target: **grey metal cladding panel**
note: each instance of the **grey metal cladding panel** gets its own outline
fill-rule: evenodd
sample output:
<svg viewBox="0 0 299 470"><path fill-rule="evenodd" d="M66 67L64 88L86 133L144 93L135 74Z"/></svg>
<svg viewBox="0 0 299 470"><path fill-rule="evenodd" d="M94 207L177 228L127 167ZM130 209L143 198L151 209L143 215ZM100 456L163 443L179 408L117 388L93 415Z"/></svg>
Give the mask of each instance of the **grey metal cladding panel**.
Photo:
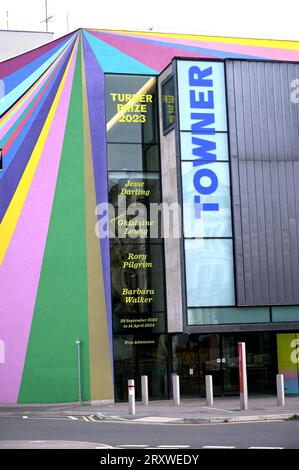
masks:
<svg viewBox="0 0 299 470"><path fill-rule="evenodd" d="M299 192L299 115L299 106L291 103L290 97L292 80L299 77L299 64L227 61L227 90L230 142L232 185L232 199L234 230L234 243L237 301L239 305L299 304Z"/></svg>
<svg viewBox="0 0 299 470"><path fill-rule="evenodd" d="M285 292L285 299L292 299L293 295L291 261L291 245L290 241L289 218L288 195L292 190L287 186L286 177L286 168L287 162L278 162L278 179L279 183L277 193L279 194L280 210L280 222L282 258L283 262L283 272Z"/></svg>
<svg viewBox="0 0 299 470"><path fill-rule="evenodd" d="M291 267L291 273L292 285L294 301L299 303L299 272L298 268L299 262L299 229L298 225L299 217L299 208L296 207L296 191L295 168L296 162L286 162L286 182L288 190L286 194L287 198L289 233L290 245Z"/></svg>
<svg viewBox="0 0 299 470"><path fill-rule="evenodd" d="M237 163L232 165L231 166L231 179L233 199L234 229L234 251L235 267L236 279L238 280L237 285L238 289L236 289L237 301L239 303L245 303L245 288L244 265L243 249L242 228L242 223L240 205L240 195L239 180L240 182L239 173L239 168Z"/></svg>
<svg viewBox="0 0 299 470"><path fill-rule="evenodd" d="M298 134L299 134L298 130L299 112L299 105L295 103L291 103L290 108L291 132L292 136L291 141L293 153L293 161L299 161L299 138ZM294 79L298 79L299 75L299 65L295 64L289 64L288 69L288 84L290 85ZM290 94L290 87L288 91Z"/></svg>
<svg viewBox="0 0 299 470"><path fill-rule="evenodd" d="M264 265L261 262L264 255L260 247L260 243L258 225L258 214L261 208L257 206L261 200L260 195L257 190L255 179L256 179L256 162L247 160L246 165L247 181L248 185L247 187L248 191L247 195L248 203L249 225L250 246L251 252L250 259L251 257L251 266L248 266L249 271L251 267L252 283L252 296L255 303L260 304L262 303L262 294L261 271L261 267ZM251 298L251 289L249 291L246 297Z"/></svg>
<svg viewBox="0 0 299 470"><path fill-rule="evenodd" d="M233 66L234 70L234 88L235 106L236 118L235 122L236 124L237 142L238 160L246 159L246 153L245 130L245 120L243 102L243 93L242 72L242 68L241 62L235 62ZM228 102L230 97L228 95Z"/></svg>
<svg viewBox="0 0 299 470"><path fill-rule="evenodd" d="M247 162L240 161L239 168L240 188L241 210L242 237L243 251L244 278L245 286L245 303L252 305L254 304L253 287L253 274L252 257L251 234L250 220L249 207L249 200L248 196L250 191L248 187L247 176L248 171L247 166Z"/></svg>
<svg viewBox="0 0 299 470"><path fill-rule="evenodd" d="M283 130L284 152L285 160L294 160L294 153L292 143L293 142L291 112L291 106L282 106L282 120ZM286 83L290 84L289 77L289 67L282 66L280 69L281 81L282 84ZM287 104L290 99L290 87L282 86L281 90L281 94L282 102Z"/></svg>
<svg viewBox="0 0 299 470"><path fill-rule="evenodd" d="M263 269L267 269L268 278L269 294L268 301L272 300L273 303L277 304L277 285L276 264L275 243L274 239L275 235L274 226L274 221L272 205L272 190L270 168L270 161L262 162L262 174L261 172L262 184L264 189L263 196L263 200L260 200L260 207L264 204L265 227L263 232L261 228L260 238L265 237L266 247L265 255L266 259L266 265ZM261 212L259 216L262 216Z"/></svg>
<svg viewBox="0 0 299 470"><path fill-rule="evenodd" d="M293 64L236 61L232 64L228 63L227 68L231 67L230 74L234 76L234 86L236 117L236 128L238 135L238 158L248 160L256 159L269 160L271 154L271 160L294 160L299 161L298 106L292 105L290 99L292 80L299 77L299 65Z"/></svg>
<svg viewBox="0 0 299 470"><path fill-rule="evenodd" d="M274 234L275 260L276 265L277 287L277 291L278 303L283 303L285 296L284 264L283 261L282 238L281 211L281 207L279 188L279 178L278 173L279 173L277 161L272 161L274 162L270 162L270 169L271 191L272 211ZM269 195L265 196L269 198Z"/></svg>
<svg viewBox="0 0 299 470"><path fill-rule="evenodd" d="M230 137L229 141L230 149L231 171L231 187L233 196L232 200L234 219L234 252L236 276L238 283L236 287L237 302L241 304L245 304L245 289L244 276L243 253L242 230L240 203L239 171L237 158L238 154L237 132L236 121L235 99L234 68L232 62L227 62L226 73L227 89L227 93L230 98L228 100L228 112Z"/></svg>
<svg viewBox="0 0 299 470"><path fill-rule="evenodd" d="M259 297L261 303L268 303L270 298L270 287L269 285L271 281L276 283L276 279L269 279L268 261L267 257L268 243L267 236L264 235L267 233L266 224L265 188L266 185L264 179L263 162L256 161L254 164L254 171L255 191L254 191L256 206L256 217L257 225L256 230L257 244L258 246L255 258L256 258L256 263L259 264L259 276L254 281L255 285L257 280L260 282L260 288ZM273 231L271 231L271 235L273 238ZM276 292L275 288L274 292Z"/></svg>
<svg viewBox="0 0 299 470"><path fill-rule="evenodd" d="M296 228L297 248L298 252L294 247L295 253L297 253L297 257L295 259L295 263L296 271L298 274L299 256L299 202L299 193L298 189L299 183L299 162L297 161L293 163L294 178L294 182L295 204L295 216ZM295 283L295 303L299 303L299 283ZM295 278L293 274L293 281L295 281ZM295 242L293 246L295 247ZM295 254L294 257L296 256Z"/></svg>
<svg viewBox="0 0 299 470"><path fill-rule="evenodd" d="M258 73L258 63L253 63L248 72L250 89L251 99L249 100L250 104L248 107L251 113L251 125L246 131L245 135L248 136L247 141L250 134L250 141L251 145L246 146L247 149L249 146L250 152L247 153L251 156L254 155L262 155L262 134L260 130L262 125L261 120L261 114L260 103L261 97L259 92ZM254 113L254 110L258 110L258 112Z"/></svg>
<svg viewBox="0 0 299 470"><path fill-rule="evenodd" d="M244 141L245 153L240 154L238 158L247 160L249 159L253 159L254 152L253 139L253 125L252 125L254 113L252 98L252 93L250 79L250 64L247 62L241 62L242 86L242 102L240 103L240 107L243 106L244 126Z"/></svg>
<svg viewBox="0 0 299 470"><path fill-rule="evenodd" d="M259 67L257 64L257 79L256 94L258 101L258 111L260 128L256 130L258 137L255 134L255 138L261 138L261 149L260 160L269 160L270 156L269 140L268 119L267 120L268 114L267 97L266 93L267 83L265 72L265 64L261 64Z"/></svg>

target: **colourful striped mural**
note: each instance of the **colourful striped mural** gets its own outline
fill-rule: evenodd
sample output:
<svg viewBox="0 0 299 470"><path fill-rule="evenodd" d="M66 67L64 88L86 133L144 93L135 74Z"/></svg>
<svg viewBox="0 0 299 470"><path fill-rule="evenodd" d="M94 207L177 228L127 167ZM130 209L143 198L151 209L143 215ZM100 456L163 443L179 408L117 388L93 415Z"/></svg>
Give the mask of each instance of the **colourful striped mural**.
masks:
<svg viewBox="0 0 299 470"><path fill-rule="evenodd" d="M106 142L104 88L104 73L117 73L156 75L176 56L183 57L244 58L299 61L299 42L197 36L160 33L95 30L88 29L76 31L47 45L0 64L0 78L4 94L0 98L0 145L3 155L3 168L0 172L0 403L36 403L69 402L78 400L76 342L79 337L82 345L82 396L84 401L113 399L113 364L110 285L109 240L97 240L95 235L96 205L107 200Z"/></svg>

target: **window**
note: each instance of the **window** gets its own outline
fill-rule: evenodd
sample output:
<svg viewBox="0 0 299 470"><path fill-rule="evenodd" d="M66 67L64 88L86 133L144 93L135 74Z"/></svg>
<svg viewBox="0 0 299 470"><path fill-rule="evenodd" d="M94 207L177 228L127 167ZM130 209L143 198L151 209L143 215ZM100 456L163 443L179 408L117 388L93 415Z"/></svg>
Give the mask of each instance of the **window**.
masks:
<svg viewBox="0 0 299 470"><path fill-rule="evenodd" d="M175 99L174 78L173 76L165 81L162 85L161 90L162 88L162 112L163 130L164 134L170 131L174 127L176 119Z"/></svg>
<svg viewBox="0 0 299 470"><path fill-rule="evenodd" d="M148 76L124 75L106 75L105 80L106 121L107 137L107 142L130 143L141 143L145 144L152 143L157 143L157 105L156 78Z"/></svg>
<svg viewBox="0 0 299 470"><path fill-rule="evenodd" d="M185 240L186 277L187 287L187 307L208 306L222 306L234 304L234 276L232 258L233 260L232 239L198 239L194 240Z"/></svg>
<svg viewBox="0 0 299 470"><path fill-rule="evenodd" d="M157 145L128 144L120 144L114 143L107 145L108 166L108 170L135 171L159 171L159 151Z"/></svg>

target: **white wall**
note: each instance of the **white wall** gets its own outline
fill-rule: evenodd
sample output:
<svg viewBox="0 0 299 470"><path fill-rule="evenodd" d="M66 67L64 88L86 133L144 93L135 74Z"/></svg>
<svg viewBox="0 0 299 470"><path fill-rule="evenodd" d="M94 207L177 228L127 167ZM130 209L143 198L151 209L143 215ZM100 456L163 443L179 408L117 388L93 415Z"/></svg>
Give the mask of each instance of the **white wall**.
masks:
<svg viewBox="0 0 299 470"><path fill-rule="evenodd" d="M49 42L53 41L53 33L41 32L14 31L0 30L0 62L36 48Z"/></svg>

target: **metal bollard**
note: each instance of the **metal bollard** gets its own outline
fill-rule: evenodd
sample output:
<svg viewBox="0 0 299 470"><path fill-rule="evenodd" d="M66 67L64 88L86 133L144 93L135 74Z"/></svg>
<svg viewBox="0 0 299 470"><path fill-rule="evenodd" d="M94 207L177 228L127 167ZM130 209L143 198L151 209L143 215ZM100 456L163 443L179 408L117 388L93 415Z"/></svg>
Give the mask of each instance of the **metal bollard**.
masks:
<svg viewBox="0 0 299 470"><path fill-rule="evenodd" d="M172 374L172 382L173 398L173 402L174 406L180 406L180 385L179 376L176 374Z"/></svg>
<svg viewBox="0 0 299 470"><path fill-rule="evenodd" d="M247 410L248 408L248 393L247 380L246 357L246 347L244 342L239 342L238 345L239 370L240 393L240 410Z"/></svg>
<svg viewBox="0 0 299 470"><path fill-rule="evenodd" d="M212 375L206 375L205 377L206 395L206 406L211 407L213 407L213 382Z"/></svg>
<svg viewBox="0 0 299 470"><path fill-rule="evenodd" d="M144 375L142 376L141 377L142 396L142 401L144 405L148 406L149 402L148 393L148 376Z"/></svg>
<svg viewBox="0 0 299 470"><path fill-rule="evenodd" d="M276 377L277 395L277 406L285 406L285 399L284 382L284 378L283 374L277 374Z"/></svg>
<svg viewBox="0 0 299 470"><path fill-rule="evenodd" d="M76 340L77 350L77 361L78 379L78 400L81 406L82 403L82 395L81 376L81 343L80 339L78 339Z"/></svg>
<svg viewBox="0 0 299 470"><path fill-rule="evenodd" d="M129 414L131 415L135 415L135 384L134 380L128 380L128 390L129 408Z"/></svg>

